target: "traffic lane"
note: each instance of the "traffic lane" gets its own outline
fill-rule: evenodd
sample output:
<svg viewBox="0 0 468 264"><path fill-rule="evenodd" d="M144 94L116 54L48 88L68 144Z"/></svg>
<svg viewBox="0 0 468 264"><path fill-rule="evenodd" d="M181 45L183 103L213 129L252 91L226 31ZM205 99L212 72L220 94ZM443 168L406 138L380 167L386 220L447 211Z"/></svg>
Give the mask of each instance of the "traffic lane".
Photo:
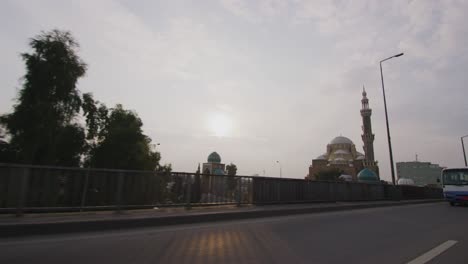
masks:
<svg viewBox="0 0 468 264"><path fill-rule="evenodd" d="M264 219L258 219L220 223L212 223L162 228L154 228L121 232L80 235L65 235L5 241L0 241L0 263L28 263L33 262L64 263L102 262L125 263L284 263L293 261L297 263L405 263L441 243L454 237L461 241L467 241L466 231L461 233L468 216L468 208L451 208L444 203L371 209Z"/></svg>
<svg viewBox="0 0 468 264"><path fill-rule="evenodd" d="M142 263L284 263L294 258L293 253L277 248L277 244L272 237L264 237L265 233L252 226L243 227L239 225L231 226L210 227L175 231L170 229L162 232L154 232L133 234L127 233L114 236L102 235L90 237L83 236L78 239L62 238L20 242L1 245L0 263L33 263L38 261L42 263Z"/></svg>
<svg viewBox="0 0 468 264"><path fill-rule="evenodd" d="M444 203L402 207L393 207L386 209L366 210L346 213L344 217L327 217L325 221L311 221L310 224L321 228L313 230L313 236L305 236L306 232L296 229L290 229L284 226L275 226L275 232L281 236L288 236L291 245L298 252L306 252L311 245L316 249L308 258L318 263L342 263L346 260L352 263L406 263L441 243L454 238L460 241L466 241L468 237L464 224L468 219L468 208L452 208ZM297 225L303 225L306 223L301 221ZM464 229L461 233L458 229Z"/></svg>
<svg viewBox="0 0 468 264"><path fill-rule="evenodd" d="M441 264L445 263L456 264L464 264L468 263L468 206L459 206L449 207L449 206L445 208L450 214L455 215L456 221L460 223L451 225L450 237L458 243L448 250L439 255L440 256L427 263L434 264Z"/></svg>

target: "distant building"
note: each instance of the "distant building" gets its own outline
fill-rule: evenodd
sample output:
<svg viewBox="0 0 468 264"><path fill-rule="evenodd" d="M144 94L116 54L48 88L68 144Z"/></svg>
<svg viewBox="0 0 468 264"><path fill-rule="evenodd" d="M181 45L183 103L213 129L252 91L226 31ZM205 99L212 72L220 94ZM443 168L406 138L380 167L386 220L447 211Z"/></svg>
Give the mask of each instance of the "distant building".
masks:
<svg viewBox="0 0 468 264"><path fill-rule="evenodd" d="M336 169L341 170L343 174L351 176L353 181L357 181L357 175L363 168L363 161L365 158L364 154L357 152L354 143L348 138L340 136L333 139L327 146L327 152L312 160L312 164L309 168L309 174L307 178L311 180L317 180L316 174L320 172L332 169Z"/></svg>
<svg viewBox="0 0 468 264"><path fill-rule="evenodd" d="M410 162L396 162L397 171L397 175L398 179L409 179L413 181L415 185L419 186L432 185L438 185L437 180L440 176L443 167L441 167L437 164L432 164L429 162L412 161Z"/></svg>
<svg viewBox="0 0 468 264"><path fill-rule="evenodd" d="M367 97L367 94L363 86L362 98L361 103L362 103L362 107L360 111L362 119L362 124L363 122L362 129L363 133L361 137L363 141L363 149L365 154L365 158L362 162L364 167L370 170L376 174L377 178L379 178L379 168L376 160L374 154L374 147L373 143L375 138L375 136L372 131L371 120L372 110L369 106L369 101Z"/></svg>
<svg viewBox="0 0 468 264"><path fill-rule="evenodd" d="M213 152L208 156L207 163L203 163L202 169L202 173L205 174L224 175L226 174L225 169L225 164L221 163L221 159L220 155L216 152Z"/></svg>
<svg viewBox="0 0 468 264"><path fill-rule="evenodd" d="M309 174L305 179L316 180L316 174L322 171L334 169L339 169L343 174L351 176L345 180L360 181L379 181L379 169L376 161L375 161L373 144L375 136L372 131L371 120L372 110L369 106L369 101L365 90L363 88L361 104L362 102L362 107L360 111L363 123L362 128L363 133L361 137L363 141L363 146L364 154L357 151L353 142L348 137L339 136L333 139L327 146L327 152L312 160L312 163L309 167ZM358 175L362 171L362 180Z"/></svg>
<svg viewBox="0 0 468 264"><path fill-rule="evenodd" d="M220 155L216 152L212 152L207 158L207 162L202 164L202 173L207 175L201 176L201 197L200 201L203 203L209 203L215 201L220 201L226 198L224 196L225 188L227 182L227 178L221 176L226 175L225 164L221 163L221 159ZM215 175L217 176L210 176Z"/></svg>

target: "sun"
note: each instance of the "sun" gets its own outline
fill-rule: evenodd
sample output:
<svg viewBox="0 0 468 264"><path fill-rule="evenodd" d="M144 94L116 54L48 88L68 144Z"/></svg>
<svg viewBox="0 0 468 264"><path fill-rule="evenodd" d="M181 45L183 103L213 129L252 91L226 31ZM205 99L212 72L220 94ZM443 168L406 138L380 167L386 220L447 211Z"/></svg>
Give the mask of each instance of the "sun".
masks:
<svg viewBox="0 0 468 264"><path fill-rule="evenodd" d="M207 122L208 128L213 135L217 137L225 137L229 136L232 132L233 123L231 118L225 113L221 112L216 112L209 115L208 118Z"/></svg>

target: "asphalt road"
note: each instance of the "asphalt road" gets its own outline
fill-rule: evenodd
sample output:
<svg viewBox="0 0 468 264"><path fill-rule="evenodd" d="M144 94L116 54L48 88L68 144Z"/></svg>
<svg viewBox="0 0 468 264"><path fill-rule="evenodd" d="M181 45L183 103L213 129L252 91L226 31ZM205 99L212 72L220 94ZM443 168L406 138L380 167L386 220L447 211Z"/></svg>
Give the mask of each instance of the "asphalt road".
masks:
<svg viewBox="0 0 468 264"><path fill-rule="evenodd" d="M0 263L128 263L218 263L286 263L291 264L310 263L407 263L414 260L414 264L427 263L468 263L468 207L451 207L446 203L427 204L304 215L214 223L209 223L119 231L112 232L46 236L0 240Z"/></svg>

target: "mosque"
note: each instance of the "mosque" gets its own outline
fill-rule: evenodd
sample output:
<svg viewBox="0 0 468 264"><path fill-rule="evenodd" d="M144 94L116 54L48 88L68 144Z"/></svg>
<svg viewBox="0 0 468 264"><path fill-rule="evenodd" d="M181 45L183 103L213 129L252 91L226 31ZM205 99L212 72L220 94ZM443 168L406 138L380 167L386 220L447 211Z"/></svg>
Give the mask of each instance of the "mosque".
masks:
<svg viewBox="0 0 468 264"><path fill-rule="evenodd" d="M203 163L202 170L203 174L221 175L225 175L226 173L225 168L225 164L221 163L221 159L220 155L216 152L212 152L208 157L206 163Z"/></svg>
<svg viewBox="0 0 468 264"><path fill-rule="evenodd" d="M379 182L379 169L374 157L374 149L373 145L374 139L374 134L372 133L371 118L372 110L369 106L369 102L365 89L363 88L362 97L362 107L360 111L361 113L363 123L362 127L363 133L361 137L364 143L363 148L364 153L358 152L354 143L349 138L342 136L338 136L331 140L327 146L325 153L312 160L312 163L309 167L309 174L305 179L316 180L316 174L319 172L334 169L342 171L341 179L350 181Z"/></svg>

